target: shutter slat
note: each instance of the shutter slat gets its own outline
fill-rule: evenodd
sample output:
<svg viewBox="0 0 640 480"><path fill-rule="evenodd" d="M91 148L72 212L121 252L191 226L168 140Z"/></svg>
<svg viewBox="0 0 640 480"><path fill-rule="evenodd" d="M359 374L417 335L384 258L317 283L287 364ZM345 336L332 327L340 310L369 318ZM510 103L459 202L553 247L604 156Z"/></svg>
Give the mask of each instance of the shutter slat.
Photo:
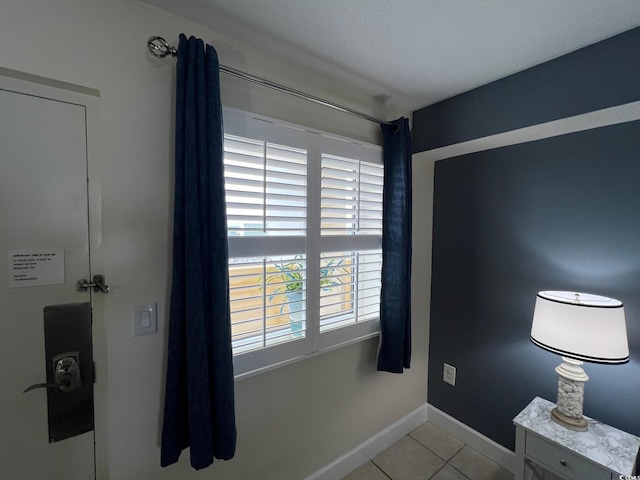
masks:
<svg viewBox="0 0 640 480"><path fill-rule="evenodd" d="M333 200L333 197L337 197L339 199L353 199L355 202L356 194L355 190L349 190L351 191L329 188L331 187L322 187L321 192L322 198L325 198Z"/></svg>
<svg viewBox="0 0 640 480"><path fill-rule="evenodd" d="M246 178L235 178L225 177L225 189L227 193L235 191L243 191L249 193L261 194L264 188L262 181L248 179ZM258 192L254 192L255 189Z"/></svg>
<svg viewBox="0 0 640 480"><path fill-rule="evenodd" d="M243 178L247 176L254 178L263 178L264 174L264 170L262 166L254 167L247 163L243 163L239 165L235 165L225 164L224 170L224 174L225 178Z"/></svg>
<svg viewBox="0 0 640 480"><path fill-rule="evenodd" d="M357 205L355 200L351 199L337 198L333 198L325 197L321 199L321 206L324 207L326 206L330 208L337 206L342 206L350 208L355 208Z"/></svg>
<svg viewBox="0 0 640 480"><path fill-rule="evenodd" d="M327 165L327 167L337 169L358 170L359 165L359 161L356 159L350 159L342 157L339 157L327 154L323 154L323 165Z"/></svg>
<svg viewBox="0 0 640 480"><path fill-rule="evenodd" d="M355 192L358 186L358 182L353 180L330 178L322 178L321 185L322 189L328 188L329 189L335 189L340 191L349 192Z"/></svg>
<svg viewBox="0 0 640 480"><path fill-rule="evenodd" d="M344 221L348 220L352 218L358 218L358 210L354 209L342 208L321 208L321 218L335 218L340 219Z"/></svg>
<svg viewBox="0 0 640 480"><path fill-rule="evenodd" d="M224 154L224 158L225 164L232 165L255 165L259 168L263 168L264 160L261 152L256 153L236 152L225 150Z"/></svg>
<svg viewBox="0 0 640 480"><path fill-rule="evenodd" d="M297 173L298 175L305 176L307 175L307 167L306 163L286 161L275 160L271 158L267 158L267 171L289 171Z"/></svg>

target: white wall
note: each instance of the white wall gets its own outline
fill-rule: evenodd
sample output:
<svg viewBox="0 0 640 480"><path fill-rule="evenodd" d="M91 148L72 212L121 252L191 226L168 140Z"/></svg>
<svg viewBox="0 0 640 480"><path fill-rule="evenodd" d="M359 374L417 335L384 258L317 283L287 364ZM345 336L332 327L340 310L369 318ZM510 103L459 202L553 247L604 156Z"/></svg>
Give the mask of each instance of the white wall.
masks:
<svg viewBox="0 0 640 480"><path fill-rule="evenodd" d="M382 106L343 85L332 83L315 72L305 71L143 3L131 0L3 0L0 6L0 66L99 90L101 98L101 147L104 273L113 290L104 298L107 353L107 365L98 365L99 379L106 392L98 411L99 454L105 463L100 468L116 480L196 479L185 452L179 464L162 470L159 466L159 444L163 400L170 265L173 97L175 59L155 60L145 51L147 37L160 34L172 43L181 32L195 35L216 46L222 63L375 115L398 116L391 106ZM197 478L301 480L426 402L431 219L419 218L431 210L431 165L416 165L414 268L414 325L413 366L404 376L375 372L377 339L366 341L235 383L239 442L236 458L229 462L217 462ZM379 142L378 126L231 78L222 78L223 104L369 141ZM159 334L133 338L132 333L133 306L158 301Z"/></svg>

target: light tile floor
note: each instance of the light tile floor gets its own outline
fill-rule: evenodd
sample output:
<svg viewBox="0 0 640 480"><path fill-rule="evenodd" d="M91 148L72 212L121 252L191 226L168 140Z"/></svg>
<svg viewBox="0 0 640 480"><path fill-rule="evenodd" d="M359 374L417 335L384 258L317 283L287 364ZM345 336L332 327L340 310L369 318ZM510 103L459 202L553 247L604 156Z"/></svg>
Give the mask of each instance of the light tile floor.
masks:
<svg viewBox="0 0 640 480"><path fill-rule="evenodd" d="M504 480L513 480L513 474L430 422L426 422L414 430L371 460L347 476L342 480Z"/></svg>

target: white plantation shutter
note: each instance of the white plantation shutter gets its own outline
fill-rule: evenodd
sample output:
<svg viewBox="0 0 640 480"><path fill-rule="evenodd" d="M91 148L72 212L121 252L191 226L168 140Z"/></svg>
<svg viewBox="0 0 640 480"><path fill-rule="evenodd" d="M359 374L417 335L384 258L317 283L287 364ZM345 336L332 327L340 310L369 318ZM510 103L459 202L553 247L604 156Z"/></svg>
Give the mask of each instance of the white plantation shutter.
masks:
<svg viewBox="0 0 640 480"><path fill-rule="evenodd" d="M225 139L224 147L225 189L227 208L232 343L234 354L234 370L237 377L303 358L308 355L373 336L379 332L383 168L381 148L265 118L224 108Z"/></svg>
<svg viewBox="0 0 640 480"><path fill-rule="evenodd" d="M383 166L345 158L324 154L322 158L321 203L321 235L382 235L382 202Z"/></svg>
<svg viewBox="0 0 640 480"><path fill-rule="evenodd" d="M369 320L379 316L380 304L381 279L382 257L382 250L375 251L363 251L358 254L358 275L357 279L358 283L358 300L357 321Z"/></svg>
<svg viewBox="0 0 640 480"><path fill-rule="evenodd" d="M360 322L377 318L379 314L382 256L380 251L363 251L361 252L339 252L323 253L321 262L320 327L321 332Z"/></svg>
<svg viewBox="0 0 640 480"><path fill-rule="evenodd" d="M323 238L322 258L320 270L320 332L379 318L382 257L381 247L383 166L355 159L343 158L331 155L323 155L321 171L321 234ZM336 278L338 282L327 282L327 272L334 273L328 278ZM340 252L333 251L340 247Z"/></svg>
<svg viewBox="0 0 640 480"><path fill-rule="evenodd" d="M360 162L360 174L359 185L360 203L359 207L360 213L360 218L358 234L382 235L383 205L383 180L384 170L382 165L371 164L366 162Z"/></svg>
<svg viewBox="0 0 640 480"><path fill-rule="evenodd" d="M231 135L224 135L224 144L225 188L227 199L227 221L230 236L277 236L304 236L306 231L307 154L304 150L272 144Z"/></svg>
<svg viewBox="0 0 640 480"><path fill-rule="evenodd" d="M230 284L231 288L232 342L234 354L246 352L304 337L306 333L305 291L306 287L306 260L298 255L274 259L265 257L233 259L229 268ZM300 288L293 293L286 293L293 288Z"/></svg>
<svg viewBox="0 0 640 480"><path fill-rule="evenodd" d="M253 233L263 232L264 210L263 202L264 192L264 143L225 135L224 140L224 153L225 187L226 194L228 230L230 235L244 235L246 231ZM247 223L253 227L246 227Z"/></svg>
<svg viewBox="0 0 640 480"><path fill-rule="evenodd" d="M235 355L304 337L306 333L304 300L306 296L306 273L304 251L307 217L307 154L305 150L234 135L224 134L224 147L225 185L230 256L229 268L232 330L232 343ZM282 257L282 251L295 255ZM295 286L296 292L286 292ZM302 237L297 242L294 237Z"/></svg>

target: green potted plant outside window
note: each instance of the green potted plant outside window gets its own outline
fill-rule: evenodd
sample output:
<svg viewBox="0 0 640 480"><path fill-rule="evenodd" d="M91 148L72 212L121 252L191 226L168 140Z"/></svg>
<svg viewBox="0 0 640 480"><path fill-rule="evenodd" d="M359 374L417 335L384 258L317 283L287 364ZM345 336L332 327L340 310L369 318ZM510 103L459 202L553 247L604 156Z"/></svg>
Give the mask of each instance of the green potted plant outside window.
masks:
<svg viewBox="0 0 640 480"><path fill-rule="evenodd" d="M267 274L267 283L278 283L280 284L269 297L270 303L277 295L284 295L288 303L281 306L280 312L282 313L286 305L288 308L292 334L295 338L302 336L302 332L304 316L304 301L303 297L304 279L304 264L299 255L294 260L286 262L273 264L276 272ZM320 272L320 286L322 290L329 291L334 287L343 284L339 276L349 274L349 271L341 266L343 260L338 261L330 260L326 265L321 267Z"/></svg>

